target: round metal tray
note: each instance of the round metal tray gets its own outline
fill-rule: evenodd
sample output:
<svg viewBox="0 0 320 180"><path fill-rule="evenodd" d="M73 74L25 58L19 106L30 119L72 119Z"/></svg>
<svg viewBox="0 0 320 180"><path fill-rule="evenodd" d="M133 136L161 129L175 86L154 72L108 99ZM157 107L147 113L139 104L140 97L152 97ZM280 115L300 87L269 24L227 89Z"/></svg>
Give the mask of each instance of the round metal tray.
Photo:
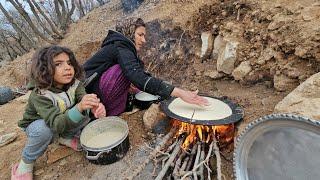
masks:
<svg viewBox="0 0 320 180"><path fill-rule="evenodd" d="M320 168L320 122L296 115L286 114L273 114L261 118L249 124L236 140L234 155L234 172L237 180L290 180L313 179L319 179L320 175L319 166Z"/></svg>

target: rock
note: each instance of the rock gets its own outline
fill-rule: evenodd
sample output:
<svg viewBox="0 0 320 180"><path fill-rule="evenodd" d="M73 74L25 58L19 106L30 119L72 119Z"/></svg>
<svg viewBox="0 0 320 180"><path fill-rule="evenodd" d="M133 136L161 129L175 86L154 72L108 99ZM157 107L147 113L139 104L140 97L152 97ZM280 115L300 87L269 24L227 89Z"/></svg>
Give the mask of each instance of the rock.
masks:
<svg viewBox="0 0 320 180"><path fill-rule="evenodd" d="M143 122L145 127L150 131L154 131L157 125L161 124L161 121L166 121L164 120L168 118L166 116L160 109L160 104L152 104L146 112L144 113L143 118Z"/></svg>
<svg viewBox="0 0 320 180"><path fill-rule="evenodd" d="M210 71L205 71L204 74L204 76L211 77L209 78L216 79L220 79L224 77L226 75L223 73L221 73L215 70L208 70Z"/></svg>
<svg viewBox="0 0 320 180"><path fill-rule="evenodd" d="M299 83L297 79L292 79L285 75L281 74L277 74L275 75L274 76L274 88L279 91L286 91L294 89Z"/></svg>
<svg viewBox="0 0 320 180"><path fill-rule="evenodd" d="M66 159L64 159L59 162L59 166L63 166L68 163Z"/></svg>
<svg viewBox="0 0 320 180"><path fill-rule="evenodd" d="M17 137L17 133L13 132L14 133L11 133L3 135L0 136L0 147L4 146L14 141Z"/></svg>
<svg viewBox="0 0 320 180"><path fill-rule="evenodd" d="M301 47L302 46L299 46L295 48L295 53L294 53L296 56L303 57L308 53L309 49Z"/></svg>
<svg viewBox="0 0 320 180"><path fill-rule="evenodd" d="M284 24L285 26L285 21L275 21L271 22L268 26L268 30L275 30L283 26Z"/></svg>
<svg viewBox="0 0 320 180"><path fill-rule="evenodd" d="M275 112L278 113L290 113L297 114L308 117L314 119L320 120L320 95L319 97L320 91L320 73L317 73L308 78L306 81L301 84L289 94L281 101L275 106Z"/></svg>
<svg viewBox="0 0 320 180"><path fill-rule="evenodd" d="M250 71L251 73L252 68L249 61L245 61L243 62L233 71L232 76L233 76L235 80L242 80Z"/></svg>
<svg viewBox="0 0 320 180"><path fill-rule="evenodd" d="M227 74L231 74L234 69L234 64L236 60L237 56L237 50L238 42L234 42L228 41L230 42L227 42L223 51L219 52L219 56L217 62L217 69L219 72L223 72Z"/></svg>
<svg viewBox="0 0 320 180"><path fill-rule="evenodd" d="M268 48L263 51L262 52L259 58L256 63L260 65L262 65L266 63L268 61L273 57L275 56L275 52L274 51L272 48Z"/></svg>
<svg viewBox="0 0 320 180"><path fill-rule="evenodd" d="M200 57L203 58L209 58L211 54L213 47L213 37L211 32L209 31L205 32L204 31L201 35L202 45L201 49L201 53Z"/></svg>
<svg viewBox="0 0 320 180"><path fill-rule="evenodd" d="M224 47L226 42L224 41L222 36L220 35L219 35L214 39L213 50L211 56L211 58L215 60L218 59L219 53L223 48Z"/></svg>
<svg viewBox="0 0 320 180"><path fill-rule="evenodd" d="M0 105L4 104L8 102L14 98L12 90L8 87L0 87Z"/></svg>
<svg viewBox="0 0 320 180"><path fill-rule="evenodd" d="M38 176L44 173L44 170L43 169L39 169L35 171L34 175Z"/></svg>
<svg viewBox="0 0 320 180"><path fill-rule="evenodd" d="M70 155L76 152L70 148L69 148L65 146L58 146L58 147L53 149L50 151L48 151L48 155L47 164L51 164Z"/></svg>

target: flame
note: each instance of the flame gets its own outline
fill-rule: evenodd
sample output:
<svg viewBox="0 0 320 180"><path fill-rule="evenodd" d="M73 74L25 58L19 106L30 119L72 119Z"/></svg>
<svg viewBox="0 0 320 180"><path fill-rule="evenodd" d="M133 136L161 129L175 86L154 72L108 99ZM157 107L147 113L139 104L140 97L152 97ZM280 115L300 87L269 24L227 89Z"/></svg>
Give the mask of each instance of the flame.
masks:
<svg viewBox="0 0 320 180"><path fill-rule="evenodd" d="M178 128L178 130L175 136L175 137L179 137L181 135L185 133L186 137L182 145L183 149L187 149L196 142L199 141L207 143L211 142L213 140L213 136L215 136L217 140L220 144L231 143L234 137L234 124L221 125L217 126L211 126L199 125L191 124L174 119L173 118L172 124L173 126Z"/></svg>

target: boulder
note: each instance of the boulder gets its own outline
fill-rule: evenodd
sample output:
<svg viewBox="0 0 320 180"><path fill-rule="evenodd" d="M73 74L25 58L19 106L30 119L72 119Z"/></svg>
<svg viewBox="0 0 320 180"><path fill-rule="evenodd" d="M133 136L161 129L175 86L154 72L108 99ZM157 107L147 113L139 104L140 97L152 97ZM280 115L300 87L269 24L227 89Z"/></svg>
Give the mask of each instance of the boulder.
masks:
<svg viewBox="0 0 320 180"><path fill-rule="evenodd" d="M232 76L233 76L235 80L242 80L250 71L251 73L252 68L249 61L245 61L243 62L233 71Z"/></svg>
<svg viewBox="0 0 320 180"><path fill-rule="evenodd" d="M0 87L0 105L4 104L8 102L14 98L14 96L12 90L8 87Z"/></svg>
<svg viewBox="0 0 320 180"><path fill-rule="evenodd" d="M293 79L288 77L288 76L281 74L277 74L275 75L274 76L274 88L278 91L290 91L292 90L299 85L299 83L298 79Z"/></svg>
<svg viewBox="0 0 320 180"><path fill-rule="evenodd" d="M219 55L219 52L224 48L225 44L226 43L221 35L219 35L214 39L213 50L211 56L212 59L217 60Z"/></svg>
<svg viewBox="0 0 320 180"><path fill-rule="evenodd" d="M308 117L314 119L320 120L320 110L319 112L320 106L320 73L317 73L312 76L306 80L306 81L301 84L276 105L274 111L277 113L290 113L297 114Z"/></svg>
<svg viewBox="0 0 320 180"><path fill-rule="evenodd" d="M204 76L211 77L209 78L216 79L220 79L224 77L226 75L223 73L221 73L215 70L208 70L204 72Z"/></svg>
<svg viewBox="0 0 320 180"><path fill-rule="evenodd" d="M152 104L146 112L144 113L143 118L143 122L145 127L150 131L156 131L166 125L168 121L167 117L160 109L160 104ZM163 128L164 129L167 127L164 127ZM159 127L157 126L161 126L161 127Z"/></svg>
<svg viewBox="0 0 320 180"><path fill-rule="evenodd" d="M236 42L228 41L225 46L225 47L219 54L217 62L217 69L219 72L223 72L227 74L231 74L233 72L234 68L234 64L236 60L237 56L237 50L238 42Z"/></svg>
<svg viewBox="0 0 320 180"><path fill-rule="evenodd" d="M211 54L213 47L213 37L211 32L209 31L205 32L204 31L201 35L202 45L201 49L201 53L200 57L203 58L209 58Z"/></svg>

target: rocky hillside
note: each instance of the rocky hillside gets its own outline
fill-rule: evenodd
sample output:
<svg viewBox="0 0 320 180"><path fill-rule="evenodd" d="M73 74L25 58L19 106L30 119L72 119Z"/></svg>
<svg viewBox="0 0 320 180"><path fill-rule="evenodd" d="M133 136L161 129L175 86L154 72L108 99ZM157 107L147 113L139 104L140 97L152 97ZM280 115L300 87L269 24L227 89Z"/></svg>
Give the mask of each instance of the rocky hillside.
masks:
<svg viewBox="0 0 320 180"><path fill-rule="evenodd" d="M279 91L286 91L291 90L313 74L319 72L320 52L320 18L320 3L315 0L292 1L280 0L275 2L251 0L247 1L214 1L207 3L200 1L195 2L155 1L145 1L135 12L127 14L122 11L120 1L115 0L95 10L76 23L71 26L66 37L60 44L69 47L75 51L79 61L83 62L97 50L108 29L114 27L115 23L125 18L140 17L144 18L148 24L148 44L145 52L141 55L150 71L158 76L163 77L177 83L186 78L191 82L199 82L195 79L207 77L214 79L224 78L236 80L243 84L253 84L264 81L269 87L273 87ZM32 51L0 69L1 78L0 85L13 86L24 85L27 61L31 58ZM188 69L187 74L180 72L184 69ZM203 43L207 43L208 48L202 47ZM175 7L179 7L176 11L171 11Z"/></svg>
<svg viewBox="0 0 320 180"><path fill-rule="evenodd" d="M130 13L124 13L119 0L111 0L109 3L92 11L79 21L71 25L65 38L59 44L70 47L76 54L78 60L82 63L99 49L102 40L106 35L108 29L114 27L117 21L127 18L142 17L148 24L147 47L141 54L142 59L145 63L146 69L155 75L180 86L190 89L198 89L202 92L215 96L226 96L243 107L245 114L243 120L236 125L239 132L249 123L263 116L274 112L274 107L288 93L307 78L319 71L320 53L320 3L316 0L278 0L270 1L246 0L240 1L232 0L220 1L216 0L210 1L196 0L192 1L182 0L147 0L137 9ZM122 176L128 176L149 153L141 151L143 144L153 137L145 131L141 119L144 112L140 111L133 115L124 117L129 124L130 138L132 148L123 160L112 165L104 166L97 166L89 163L82 153L71 152L55 144L49 147L47 151L36 163L35 174L35 179L99 179L103 178L118 179ZM0 148L0 179L10 179L10 167L20 160L21 152L26 140L25 133L17 128L17 121L22 118L27 96L23 96L0 107L0 134L16 132L18 136L16 140L8 145ZM0 86L8 86L14 88L26 85L27 68L34 51L0 67ZM318 73L311 82L304 83L306 88L300 88L295 92L293 100L287 99L277 107L277 111L283 112L288 103L292 112L299 112L303 110L297 104L305 106L310 103L310 96L313 100L310 109L315 112L320 105L315 106L319 92ZM226 156L222 161L222 173L229 179L233 179L232 170L232 147L221 152ZM304 91L308 91L306 96L302 96L302 100L295 98ZM146 174L151 176L152 168L146 170L141 179ZM314 84L316 91L309 92ZM310 114L318 118L320 114Z"/></svg>

